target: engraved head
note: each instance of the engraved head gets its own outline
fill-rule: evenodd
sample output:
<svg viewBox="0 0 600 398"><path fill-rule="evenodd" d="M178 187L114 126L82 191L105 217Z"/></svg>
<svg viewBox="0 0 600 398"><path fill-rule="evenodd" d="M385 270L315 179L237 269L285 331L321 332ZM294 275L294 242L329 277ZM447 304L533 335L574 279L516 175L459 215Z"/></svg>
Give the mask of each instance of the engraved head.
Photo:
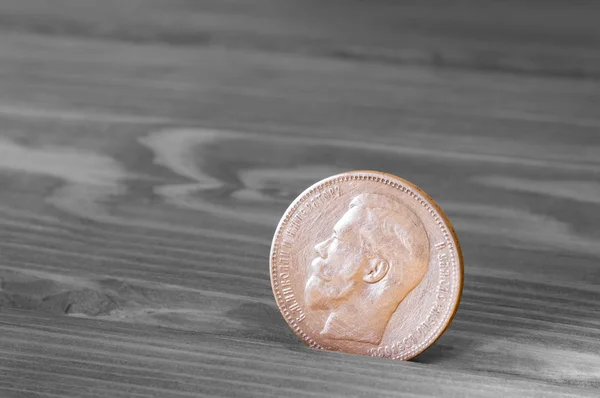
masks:
<svg viewBox="0 0 600 398"><path fill-rule="evenodd" d="M377 194L362 194L353 198L346 213L337 221L330 236L314 247L316 255L311 264L311 274L305 287L305 300L312 309L330 311L321 334L329 338L351 340L378 344L392 315L400 303L423 279L429 263L429 242L426 231L418 217L404 205L385 196Z"/></svg>

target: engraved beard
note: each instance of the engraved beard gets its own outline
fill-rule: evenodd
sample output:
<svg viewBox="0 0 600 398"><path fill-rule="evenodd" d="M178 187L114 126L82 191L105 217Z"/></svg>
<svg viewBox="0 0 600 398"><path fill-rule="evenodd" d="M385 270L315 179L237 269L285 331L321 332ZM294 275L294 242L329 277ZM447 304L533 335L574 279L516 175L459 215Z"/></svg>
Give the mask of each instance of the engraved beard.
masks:
<svg viewBox="0 0 600 398"><path fill-rule="evenodd" d="M368 314L362 305L371 306L370 302L361 299L360 288L364 283L360 277L360 271L369 260L365 257L358 264L356 273L343 277L335 274L331 280L324 279L317 271L309 277L305 289L305 301L311 310L324 310L329 312L320 336L330 339L345 340L375 344L379 344L389 317L397 305L390 309L390 314L385 314L386 321L380 324L370 322L371 316L360 319L356 318ZM319 265L325 260L321 257L313 259L313 269L320 269ZM386 312L385 304L378 311Z"/></svg>
<svg viewBox="0 0 600 398"><path fill-rule="evenodd" d="M305 289L305 299L310 309L318 310L335 309L344 302L349 300L348 292L352 291L355 286L356 282L352 281L344 286L336 286L324 280L316 275L312 275L308 280Z"/></svg>
<svg viewBox="0 0 600 398"><path fill-rule="evenodd" d="M305 287L305 299L309 307L316 310L335 310L345 303L351 300L359 288L362 281L360 274L367 261L358 242L356 225L353 217L357 211L350 210L346 212L333 228L332 234L326 239L316 244L314 248L317 254L310 265L311 273Z"/></svg>

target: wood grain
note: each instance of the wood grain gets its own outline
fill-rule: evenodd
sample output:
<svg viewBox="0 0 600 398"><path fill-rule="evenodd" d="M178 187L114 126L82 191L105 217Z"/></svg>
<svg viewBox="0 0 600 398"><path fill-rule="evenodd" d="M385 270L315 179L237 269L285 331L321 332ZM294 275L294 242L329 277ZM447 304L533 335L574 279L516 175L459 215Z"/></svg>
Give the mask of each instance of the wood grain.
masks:
<svg viewBox="0 0 600 398"><path fill-rule="evenodd" d="M600 134L600 86L598 82L600 30L593 13L596 3L520 2L456 3L379 4L272 1L243 2L147 1L113 2L8 0L0 4L0 139L0 396L302 396L307 395L508 396L596 396L600 387ZM308 185L330 174L353 169L376 169L396 174L422 187L443 207L455 226L464 251L466 275L463 302L449 331L430 349L409 364L308 350L288 328L276 309L269 282L268 252L275 225L290 201Z"/></svg>
<svg viewBox="0 0 600 398"><path fill-rule="evenodd" d="M3 376L0 385L8 393L23 379L36 379L37 383L29 382L23 392L31 396L153 396L245 395L344 396L395 396L400 393L407 396L441 396L466 395L513 396L527 394L543 394L548 397L574 396L568 388L548 385L537 381L525 381L511 375L502 376L486 374L468 375L458 369L436 367L423 364L381 360L357 356L313 351L292 345L273 342L252 342L248 340L209 334L111 324L92 320L67 318L60 322L46 316L9 312L4 314L0 328L11 344L7 344L4 338L0 343L0 347L5 359L0 371ZM14 351L12 344L19 344L23 349Z"/></svg>

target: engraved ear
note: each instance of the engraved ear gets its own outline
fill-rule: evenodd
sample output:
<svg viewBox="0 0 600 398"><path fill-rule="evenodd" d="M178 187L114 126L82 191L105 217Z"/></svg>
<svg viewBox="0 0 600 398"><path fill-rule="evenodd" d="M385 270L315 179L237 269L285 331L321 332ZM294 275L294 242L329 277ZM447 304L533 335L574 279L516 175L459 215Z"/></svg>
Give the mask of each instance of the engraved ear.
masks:
<svg viewBox="0 0 600 398"><path fill-rule="evenodd" d="M389 270L389 265L388 261L378 256L375 256L369 260L365 275L363 276L363 280L368 283L377 283L386 276Z"/></svg>

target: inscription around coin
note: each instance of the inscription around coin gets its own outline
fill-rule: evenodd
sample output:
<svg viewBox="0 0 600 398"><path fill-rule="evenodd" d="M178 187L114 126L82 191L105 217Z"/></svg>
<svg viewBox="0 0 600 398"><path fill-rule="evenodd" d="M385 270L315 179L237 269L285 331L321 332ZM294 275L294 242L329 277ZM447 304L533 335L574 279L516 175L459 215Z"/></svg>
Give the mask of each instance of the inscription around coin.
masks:
<svg viewBox="0 0 600 398"><path fill-rule="evenodd" d="M312 197L289 219L289 226L286 230L279 251L279 263L278 272L280 281L279 285L281 289L280 299L285 300L288 314L293 317L296 323L302 322L306 316L293 291L290 279L290 254L291 245L301 224L308 212L318 208L324 201L338 198L342 195L339 186L332 186L322 192L318 193Z"/></svg>
<svg viewBox="0 0 600 398"><path fill-rule="evenodd" d="M436 301L423 322L418 325L415 334L411 333L400 342L396 342L389 346L368 349L368 355L382 357L393 357L403 350L405 350L417 341L420 337L424 336L432 329L432 325L436 322L436 318L441 315L442 304L449 292L450 274L447 259L448 255L444 252L440 252L437 257L441 276L436 296ZM434 246L438 250L443 250L446 246L445 242L440 242Z"/></svg>

